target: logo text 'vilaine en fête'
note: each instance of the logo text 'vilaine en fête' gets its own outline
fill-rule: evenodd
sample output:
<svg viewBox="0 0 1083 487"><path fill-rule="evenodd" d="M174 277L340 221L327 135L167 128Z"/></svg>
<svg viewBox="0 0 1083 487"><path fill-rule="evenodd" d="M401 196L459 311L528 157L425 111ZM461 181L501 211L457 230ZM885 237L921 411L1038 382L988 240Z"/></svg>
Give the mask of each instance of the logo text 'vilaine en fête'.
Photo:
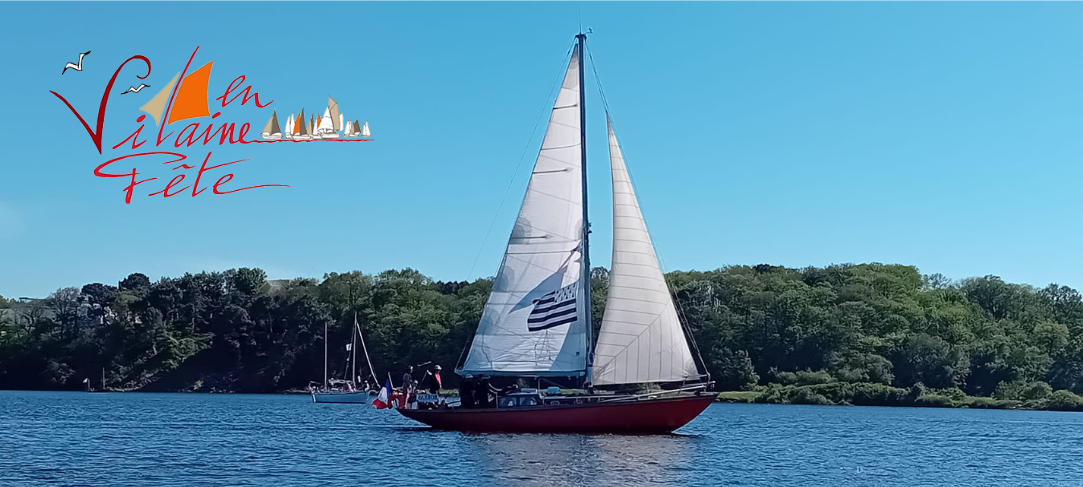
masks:
<svg viewBox="0 0 1083 487"><path fill-rule="evenodd" d="M330 97L322 117L312 116L307 121L303 109L296 117L292 114L286 119L284 131L275 110L260 133L261 140L247 140L251 124L218 121L221 111L210 113L208 89L213 61L189 73L189 69L198 51L197 47L182 70L162 89L139 109L144 112L134 120L140 126L109 150L134 151L108 160L94 168L93 175L104 178L124 178L127 182L124 192L126 204L130 204L138 186L143 185L157 190L146 195L168 197L185 194L195 197L209 188L212 194L226 194L260 188L290 186L283 184L263 184L241 187L229 184L236 175L222 168L251 159L243 159L210 165L212 151L207 152L197 170L194 162L187 164L188 156L176 151L198 146L262 143L339 142L372 141L367 121L361 127L358 120L349 121L339 111L338 103ZM93 129L67 99L55 91L50 92L67 106L87 131L98 153L102 154L103 127L109 98L117 78L128 63L145 64L146 72L136 77L143 81L151 74L151 62L147 57L135 54L117 67L103 93L96 119L96 125ZM252 101L258 109L271 105L273 100L262 103L258 92L245 84L245 75L240 75L230 82L222 94L214 99L222 109L240 98L240 106ZM136 167L126 168L135 161L156 161L155 167L166 165L174 176L162 185L165 179L147 175ZM165 132L167 126L177 122L210 117L205 126L198 122L190 123L178 131ZM153 119L158 131L149 141L142 133L148 113ZM79 55L79 64L68 63L62 75L70 69L82 72L84 58L90 51ZM138 88L131 87L120 95L136 94L151 86L141 83ZM120 161L126 161L120 170ZM214 184L208 182L216 176ZM204 174L218 169L214 174Z"/></svg>

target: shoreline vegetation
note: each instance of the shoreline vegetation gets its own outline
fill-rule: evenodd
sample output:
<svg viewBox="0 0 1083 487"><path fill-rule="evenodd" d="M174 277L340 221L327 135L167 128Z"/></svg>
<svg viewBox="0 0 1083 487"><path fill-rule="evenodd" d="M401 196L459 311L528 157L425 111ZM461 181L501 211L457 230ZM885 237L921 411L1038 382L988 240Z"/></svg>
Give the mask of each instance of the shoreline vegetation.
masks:
<svg viewBox="0 0 1083 487"><path fill-rule="evenodd" d="M996 276L951 280L940 274L923 275L913 266L872 263L793 268L766 265L731 266L709 271L676 271L666 274L673 297L724 402L1083 410L1083 300L1076 289L1053 284L1041 288L1005 282ZM329 328L330 377L341 378L348 369L346 348L356 315L380 381L399 378L406 365L441 364L446 372L453 370L475 330L491 288L491 279L455 282L435 281L410 268L365 275L361 272L330 273L318 279L269 280L261 269L242 268L151 280L138 272L115 284L97 283L59 289L43 299L0 299L0 389L81 390L87 380L94 390L176 392L296 392L323 376L324 327ZM609 274L603 267L592 269L593 325L597 331L603 318ZM445 373L445 386L456 387L457 377ZM371 378L359 356L358 374Z"/></svg>
<svg viewBox="0 0 1083 487"><path fill-rule="evenodd" d="M784 386L773 384L750 391L725 391L718 394L717 401L727 403L815 405L956 408L1064 411L1083 411L1083 398L1067 390L1049 391L1039 386L1037 396L1022 400L970 396L958 388L935 390L917 386L909 388L901 388L869 383L835 383L799 386L794 385Z"/></svg>

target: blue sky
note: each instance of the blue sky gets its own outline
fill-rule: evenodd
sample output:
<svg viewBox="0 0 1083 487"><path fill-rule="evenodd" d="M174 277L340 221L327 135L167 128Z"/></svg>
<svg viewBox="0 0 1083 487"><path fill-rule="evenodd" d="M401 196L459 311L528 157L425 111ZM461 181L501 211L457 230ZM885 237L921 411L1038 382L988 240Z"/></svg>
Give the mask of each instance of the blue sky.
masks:
<svg viewBox="0 0 1083 487"><path fill-rule="evenodd" d="M730 264L818 265L873 261L910 264L955 278L993 274L1018 283L1083 285L1080 183L1083 179L1083 4L957 3L352 3L0 4L0 16L10 20L3 31L0 129L6 134L0 181L0 296L43 296L61 286L117 281L133 271L157 277L243 266L262 267L272 278L321 277L325 272L413 267L439 280L462 280L495 273L543 132L530 133L552 101L552 88L580 23L595 30L589 41L648 223L666 269L711 269ZM270 113L322 110L330 93L348 117L369 120L376 142L355 144L286 144L212 148L212 163L252 157L233 166L237 184L292 184L219 196L153 198L140 194L125 206L121 182L93 176L96 165L127 152L107 150L136 128L138 109L179 71L198 44L194 68L212 60L211 99L241 73L271 107L228 106L221 118L262 127ZM604 115L592 75L587 78L589 168L594 264L608 265L611 239ZM91 118L110 75L120 62L136 53L152 59L151 89L135 95L115 95L137 81L134 69L122 71L106 114L105 155L98 155L80 124L48 91L57 90ZM83 71L60 75L63 65L88 49ZM208 149L185 151L200 160Z"/></svg>

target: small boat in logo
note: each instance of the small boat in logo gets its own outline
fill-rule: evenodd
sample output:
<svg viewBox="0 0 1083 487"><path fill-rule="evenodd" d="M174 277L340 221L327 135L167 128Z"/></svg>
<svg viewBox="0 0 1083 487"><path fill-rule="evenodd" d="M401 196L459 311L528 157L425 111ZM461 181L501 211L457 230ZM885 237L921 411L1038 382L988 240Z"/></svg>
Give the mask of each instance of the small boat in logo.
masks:
<svg viewBox="0 0 1083 487"><path fill-rule="evenodd" d="M293 130L293 139L300 140L307 140L311 139L310 133L306 126L307 124L305 117L304 109L302 109L295 122Z"/></svg>
<svg viewBox="0 0 1083 487"><path fill-rule="evenodd" d="M276 111L274 111L271 118L268 121L261 133L262 138L266 140L280 140L283 136L277 117Z"/></svg>
<svg viewBox="0 0 1083 487"><path fill-rule="evenodd" d="M340 137L336 130L334 120L332 117L329 109L325 109L324 113L317 128L317 134L322 138L336 138Z"/></svg>

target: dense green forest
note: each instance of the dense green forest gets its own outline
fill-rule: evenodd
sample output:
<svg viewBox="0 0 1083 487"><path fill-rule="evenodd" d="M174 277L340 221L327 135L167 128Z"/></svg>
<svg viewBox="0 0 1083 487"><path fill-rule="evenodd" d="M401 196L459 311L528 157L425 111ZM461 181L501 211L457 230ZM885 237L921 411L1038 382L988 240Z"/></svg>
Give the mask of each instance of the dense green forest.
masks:
<svg viewBox="0 0 1083 487"><path fill-rule="evenodd" d="M748 398L768 402L914 404L918 397L964 398L989 397L1012 404L1081 410L1083 389L1083 300L1077 290L1053 284L1043 288L1007 283L994 275L953 281L939 274L923 276L914 266L863 264L795 269L765 265L733 266L711 271L671 272L668 277L673 294L719 390L748 391ZM341 378L355 312L379 376L428 360L452 369L472 336L491 286L490 281L436 282L412 269L387 271L374 275L354 272L271 283L259 268L193 274L151 282L144 274L132 274L114 286L100 283L61 289L40 300L0 300L0 389L80 389L85 377L98 384L104 368L108 387L120 390L272 392L300 388L323 377L323 326L329 326L332 371ZM607 270L593 270L594 326L600 324L606 295Z"/></svg>

